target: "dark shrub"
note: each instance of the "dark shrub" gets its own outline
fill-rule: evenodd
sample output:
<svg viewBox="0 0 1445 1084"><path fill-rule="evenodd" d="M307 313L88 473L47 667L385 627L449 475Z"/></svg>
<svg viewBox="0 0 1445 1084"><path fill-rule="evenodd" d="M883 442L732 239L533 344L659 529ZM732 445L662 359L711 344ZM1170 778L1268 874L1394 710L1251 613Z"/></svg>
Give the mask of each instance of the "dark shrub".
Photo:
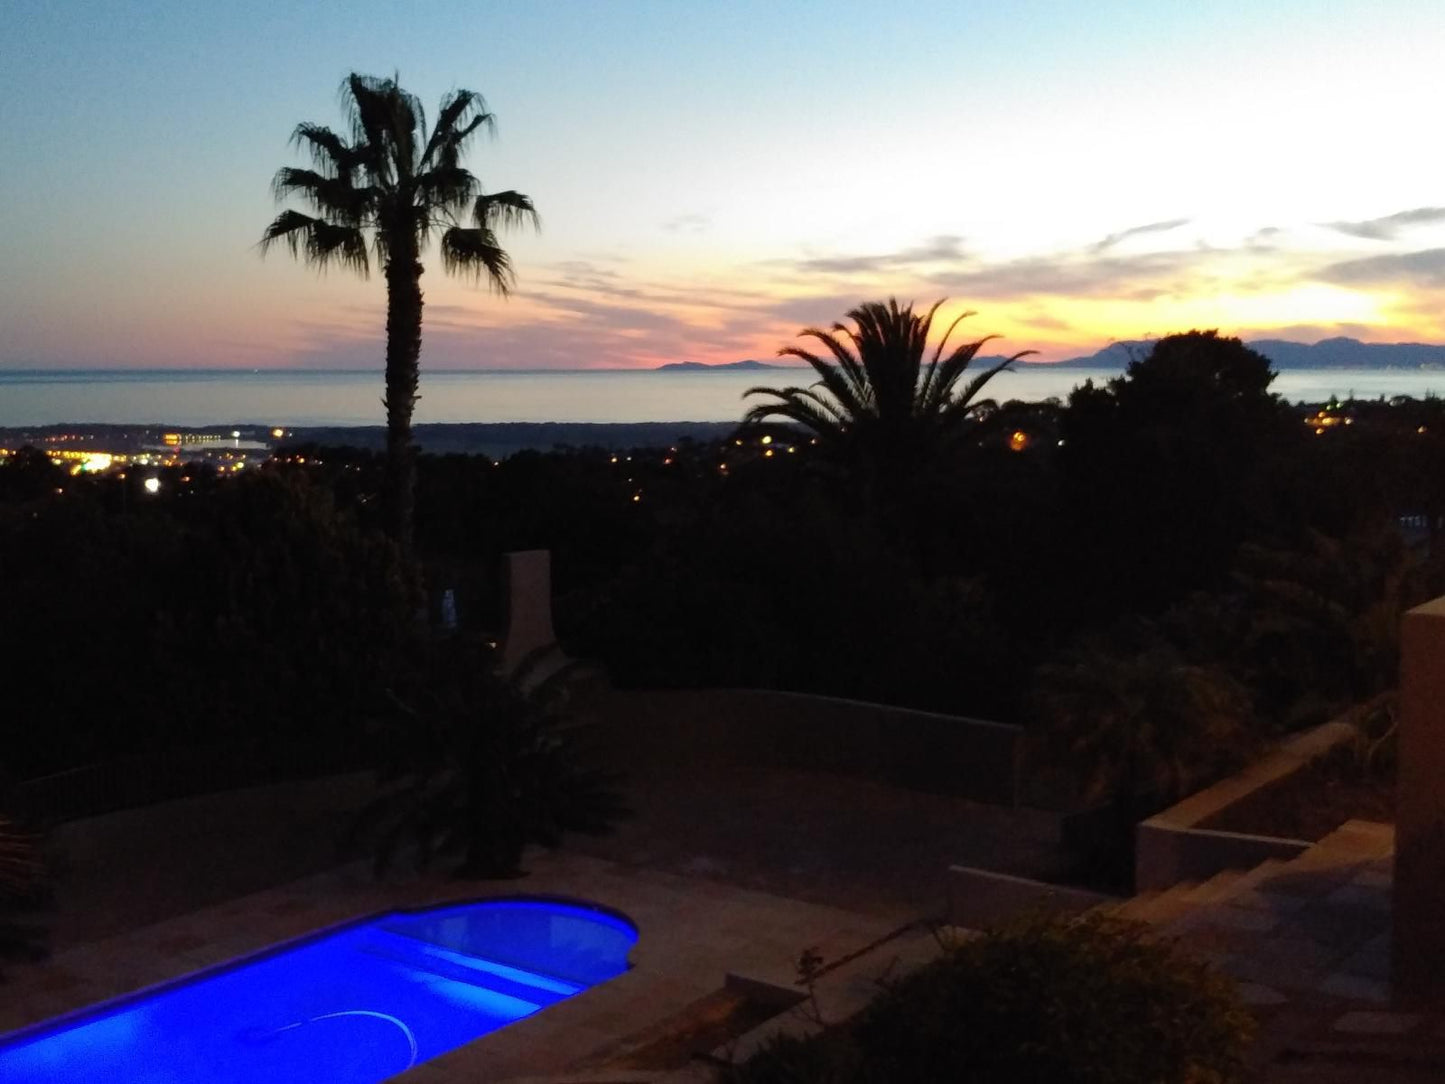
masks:
<svg viewBox="0 0 1445 1084"><path fill-rule="evenodd" d="M887 987L851 1028L851 1038L841 1043L830 1034L806 1042L778 1040L731 1074L741 1084L936 1081L990 1084L1223 1084L1241 1079L1243 1052L1254 1025L1226 977L1178 951L1171 943L1149 939L1142 925L1102 916L1071 919L1034 917L950 947L940 960Z"/></svg>

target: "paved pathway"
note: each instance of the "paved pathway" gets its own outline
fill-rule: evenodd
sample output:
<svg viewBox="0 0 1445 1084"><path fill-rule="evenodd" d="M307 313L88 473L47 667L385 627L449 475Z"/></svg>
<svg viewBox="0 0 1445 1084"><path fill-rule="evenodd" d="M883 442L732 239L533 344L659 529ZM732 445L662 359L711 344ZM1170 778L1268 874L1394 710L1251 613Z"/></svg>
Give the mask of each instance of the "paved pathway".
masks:
<svg viewBox="0 0 1445 1084"><path fill-rule="evenodd" d="M1181 946L1215 962L1239 981L1243 994L1261 1021L1261 1032L1251 1056L1258 1080L1305 1084L1445 1081L1445 1014L1392 1010L1389 980L1393 826L1352 820L1299 857L1287 861L1269 860L1250 872L1227 871L1201 884L1183 884L1162 892L1139 896L1117 909L1118 914L1156 923L1163 934L1178 938Z"/></svg>

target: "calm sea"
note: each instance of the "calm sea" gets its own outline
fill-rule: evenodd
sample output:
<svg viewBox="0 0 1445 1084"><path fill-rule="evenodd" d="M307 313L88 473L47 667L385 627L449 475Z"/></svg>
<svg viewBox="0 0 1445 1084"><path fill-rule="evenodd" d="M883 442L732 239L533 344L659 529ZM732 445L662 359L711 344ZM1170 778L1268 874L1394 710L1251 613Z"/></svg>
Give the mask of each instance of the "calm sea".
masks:
<svg viewBox="0 0 1445 1084"><path fill-rule="evenodd" d="M237 423L285 426L382 424L381 371L127 371L105 370L40 371L0 370L0 427L85 422L198 426ZM808 369L751 372L563 371L533 372L423 372L416 423L539 421L575 422L730 421L741 417L746 388L810 383ZM1379 396L1445 394L1445 370L1293 370L1279 375L1273 389L1291 401L1320 402L1333 395L1372 398ZM1034 401L1067 395L1083 379L1107 380L1113 371L1028 369L999 375L987 389L994 398Z"/></svg>

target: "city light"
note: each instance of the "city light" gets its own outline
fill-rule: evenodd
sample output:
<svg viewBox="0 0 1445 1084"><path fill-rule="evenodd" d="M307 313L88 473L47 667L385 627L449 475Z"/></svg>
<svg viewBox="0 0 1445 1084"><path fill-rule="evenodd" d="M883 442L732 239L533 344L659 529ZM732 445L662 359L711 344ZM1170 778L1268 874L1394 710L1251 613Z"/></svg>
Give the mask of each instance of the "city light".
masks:
<svg viewBox="0 0 1445 1084"><path fill-rule="evenodd" d="M161 487L159 478L153 476L145 479L143 483L143 487L147 493L153 495L158 493Z"/></svg>

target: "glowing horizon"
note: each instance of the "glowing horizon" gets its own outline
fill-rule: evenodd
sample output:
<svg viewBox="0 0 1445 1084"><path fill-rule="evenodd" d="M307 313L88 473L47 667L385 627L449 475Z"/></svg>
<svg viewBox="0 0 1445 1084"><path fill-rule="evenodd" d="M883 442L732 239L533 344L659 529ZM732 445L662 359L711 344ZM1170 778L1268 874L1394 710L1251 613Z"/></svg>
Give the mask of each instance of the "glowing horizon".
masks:
<svg viewBox="0 0 1445 1084"><path fill-rule="evenodd" d="M1445 24L1430 5L1405 0L1323 16L1305 1L1200 12L1166 4L980 6L923 2L886 24L864 0L814 7L556 4L490 12L459 2L429 6L423 20L377 1L356 4L344 33L267 0L246 0L222 11L95 2L64 9L22 0L0 89L16 107L0 118L5 145L21 149L0 179L0 359L3 368L380 368L384 349L383 284L312 272L279 252L262 262L253 246L275 210L267 184L276 167L299 162L285 141L298 121L340 124L334 90L346 71L393 72L431 108L452 85L482 90L499 119L499 140L478 144L467 163L490 189L518 188L536 199L545 232L505 236L519 279L510 301L444 276L434 255L428 261L422 370L645 368L672 361L770 360L807 325L830 324L859 302L890 297L978 310L958 333L1002 336L988 352L1035 350L1044 362L1093 353L1109 343L1204 327L1248 338L1445 342L1445 159L1422 103L1437 97Z"/></svg>

